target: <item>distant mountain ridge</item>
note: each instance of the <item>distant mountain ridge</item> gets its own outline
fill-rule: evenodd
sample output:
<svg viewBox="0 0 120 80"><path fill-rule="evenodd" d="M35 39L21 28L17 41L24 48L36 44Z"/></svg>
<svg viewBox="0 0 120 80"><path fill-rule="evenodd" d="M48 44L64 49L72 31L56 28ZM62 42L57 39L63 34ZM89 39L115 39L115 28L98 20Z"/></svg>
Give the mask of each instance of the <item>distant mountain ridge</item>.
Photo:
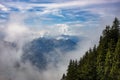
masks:
<svg viewBox="0 0 120 80"><path fill-rule="evenodd" d="M76 36L62 35L58 37L61 37L61 38L57 39L59 38L57 37L53 38L41 37L37 39L35 39L29 43L24 46L23 51L24 53L22 57L23 59L23 61L29 61L40 69L44 69L47 65L47 63L51 60L47 60L46 58L46 55L48 55L52 57L55 55L50 55L48 54L53 54L57 55L58 52L55 50L59 50L64 56L64 53L71 51L76 49L76 44L77 46L78 41L80 41ZM54 61L57 62L57 59Z"/></svg>

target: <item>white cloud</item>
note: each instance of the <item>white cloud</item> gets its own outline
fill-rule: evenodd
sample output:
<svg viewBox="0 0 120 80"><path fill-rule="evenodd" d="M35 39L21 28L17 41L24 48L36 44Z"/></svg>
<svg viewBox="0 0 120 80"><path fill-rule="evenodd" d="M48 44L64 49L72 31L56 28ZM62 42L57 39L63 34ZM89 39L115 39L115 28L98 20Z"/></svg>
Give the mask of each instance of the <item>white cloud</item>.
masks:
<svg viewBox="0 0 120 80"><path fill-rule="evenodd" d="M56 27L58 27L59 33L64 34L66 34L67 36L69 27L67 24L56 24Z"/></svg>
<svg viewBox="0 0 120 80"><path fill-rule="evenodd" d="M62 35L67 35L68 34L69 35L73 33L70 33L69 28L70 27L66 24L53 24L55 25L51 25L42 27L39 28L39 31L37 31L37 35L38 34L42 36L51 36L52 37Z"/></svg>
<svg viewBox="0 0 120 80"><path fill-rule="evenodd" d="M119 0L108 0L110 1L105 0L97 1L99 0L94 0L90 1L86 0L74 0L76 1L72 1L61 3L56 3L42 4L31 4L27 5L30 6L35 7L33 6L43 7L51 9L58 8L64 8L68 7L66 8L70 7L68 8L72 7L77 6L82 6L80 7L85 6L96 4L110 3L120 2Z"/></svg>
<svg viewBox="0 0 120 80"><path fill-rule="evenodd" d="M64 17L62 14L60 9L49 9L47 8L45 9L41 12L39 12L39 15L51 14L57 16L65 18Z"/></svg>
<svg viewBox="0 0 120 80"><path fill-rule="evenodd" d="M45 12L44 10L43 13L47 13L48 12L49 14L50 11L48 10L57 9L61 9L70 8L77 7L81 7L97 4L107 4L111 3L120 2L119 0L108 0L110 1L106 0L94 0L90 1L86 0L77 0L73 1L70 1L62 3L64 2L59 3L61 2L57 3L36 3L38 4L34 3L30 3L20 2L14 2L16 3L12 2L4 3L6 6L11 7L15 7L19 9L21 11L26 11L35 7L41 7L45 8ZM7 8L5 6L1 5L0 6L3 10L7 10Z"/></svg>
<svg viewBox="0 0 120 80"><path fill-rule="evenodd" d="M9 40L10 41L10 40L14 42L14 40L16 40L17 38L19 38L24 35L28 31L27 28L24 27L23 26L19 26L19 24L14 24L14 23L13 24L8 24L9 25L9 27L7 27L6 32L8 36L6 37L6 40ZM16 39L15 39L16 38Z"/></svg>
<svg viewBox="0 0 120 80"><path fill-rule="evenodd" d="M9 9L5 6L1 4L0 5L0 10L4 11L8 11Z"/></svg>

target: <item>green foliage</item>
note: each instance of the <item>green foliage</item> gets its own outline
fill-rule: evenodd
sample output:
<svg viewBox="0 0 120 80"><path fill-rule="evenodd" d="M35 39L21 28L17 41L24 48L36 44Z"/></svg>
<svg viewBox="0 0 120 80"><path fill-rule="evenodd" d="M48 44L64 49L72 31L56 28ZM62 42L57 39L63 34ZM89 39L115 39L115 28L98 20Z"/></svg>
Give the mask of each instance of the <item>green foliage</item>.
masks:
<svg viewBox="0 0 120 80"><path fill-rule="evenodd" d="M110 73L112 77L112 79L119 80L120 78L120 38L115 49L115 53L113 59L114 61L112 66L111 73Z"/></svg>
<svg viewBox="0 0 120 80"><path fill-rule="evenodd" d="M66 78L66 80L77 80L77 69L78 65L77 61L72 60L71 59L68 67L68 71L67 69L68 72ZM74 74L73 75L73 73L74 73Z"/></svg>
<svg viewBox="0 0 120 80"><path fill-rule="evenodd" d="M103 32L103 34L100 38L99 45L96 47L95 45L93 49L91 49L85 53L85 54L78 62L73 60L70 60L70 61L67 72L66 77L64 74L64 78L63 76L62 80L120 80L120 28L119 24L120 24L118 19L116 17L114 21L113 20L113 24L110 28L110 26L106 26L106 28Z"/></svg>

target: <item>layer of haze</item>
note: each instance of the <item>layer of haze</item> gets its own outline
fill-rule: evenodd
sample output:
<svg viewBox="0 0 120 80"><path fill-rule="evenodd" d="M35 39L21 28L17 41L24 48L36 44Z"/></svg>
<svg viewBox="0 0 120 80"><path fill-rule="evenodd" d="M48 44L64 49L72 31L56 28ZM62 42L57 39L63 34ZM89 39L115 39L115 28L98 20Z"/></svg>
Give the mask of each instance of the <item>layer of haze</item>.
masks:
<svg viewBox="0 0 120 80"><path fill-rule="evenodd" d="M107 14L110 13L109 8L107 9L107 13L105 8L99 9L101 11L97 11L99 10L95 8L90 9L89 7L88 10L92 13L97 12L95 13L100 15L100 17L97 23L96 23L90 19L88 20L90 21L84 21L77 24L77 22L73 23L72 22L58 23L59 24L56 23L52 25L44 25L40 24L36 25L32 25L32 27L25 23L23 22L27 19L25 18L34 17L35 15L33 12L32 15L26 12L14 12L11 13L8 21L4 23L0 23L0 80L60 80L62 76L63 73L66 73L67 67L70 59L77 59L79 60L89 48L94 46L94 44L98 44L100 34L105 27L106 24L111 24L115 16L119 18L120 17L119 14L120 13L116 6L116 9L111 9L111 11L117 11L118 13L114 12L111 12L111 16ZM80 41L76 47L76 50L70 52L63 55L61 54L63 53L56 49L54 49L58 52L54 54L51 54L55 56L46 55L46 59L51 60L53 61L49 63L48 64L47 69L40 72L36 67L28 62L22 63L21 60L21 56L23 53L22 49L25 44L39 37L47 36L51 36L53 37L61 34L70 35L75 35L79 37L80 38L84 38L81 42ZM55 59L58 59L59 63L58 61L57 66L53 66ZM52 14L60 16L63 16L58 13L52 13ZM52 12L48 9L44 10L47 11L50 15L51 13ZM61 6L66 7L66 6L61 4L62 5L56 7L58 8L60 7L61 9ZM76 5L78 6L79 5L75 3L73 6ZM69 7L69 4L67 4L67 8ZM55 4L53 4L53 8L52 9L54 8ZM44 14L43 13L41 14L40 12L40 16ZM37 24L39 20L41 20L40 18L37 22ZM103 0L102 0L103 2L105 1ZM85 4L86 5L90 3ZM15 46L12 45L15 44ZM4 9L5 11L5 6ZM1 10L1 6L0 8Z"/></svg>

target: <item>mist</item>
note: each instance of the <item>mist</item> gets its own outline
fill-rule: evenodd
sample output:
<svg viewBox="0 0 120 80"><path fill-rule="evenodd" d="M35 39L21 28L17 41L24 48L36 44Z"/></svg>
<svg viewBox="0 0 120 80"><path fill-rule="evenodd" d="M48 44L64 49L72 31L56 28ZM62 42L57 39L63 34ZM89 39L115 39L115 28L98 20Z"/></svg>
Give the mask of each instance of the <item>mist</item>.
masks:
<svg viewBox="0 0 120 80"><path fill-rule="evenodd" d="M115 17L120 17L119 14L120 12L118 8L117 8L119 5L112 4L113 1L108 2L108 5L102 5L101 3L107 4L107 1L103 0L99 2L100 1L95 0L90 3L86 1L82 3L81 4L79 0L75 0L75 3L67 1L65 4L61 3L60 4L56 2L58 0L55 0L55 4L46 3L40 4L30 3L24 2L19 4L19 2L15 3L10 0L11 2L10 4L3 1L3 3L0 3L0 11L4 13L0 13L0 80L60 80L62 77L63 73L67 73L67 69L70 59L77 60L79 60L85 53L88 50L99 43L99 37L102 33L102 31L105 27L105 25L111 25L112 21ZM68 52L64 52L64 55L59 49L55 48L53 51L46 55L44 55L47 61L48 61L47 64L46 69L40 71L38 68L29 61L27 61L23 63L22 58L23 53L24 55L23 48L24 46L32 41L41 37L55 37L60 35L65 35L76 36L80 39L82 39L77 44L75 50L70 51ZM119 0L115 0L116 2L118 1L119 3ZM9 16L6 14L9 13ZM6 18L7 15L7 20Z"/></svg>
<svg viewBox="0 0 120 80"><path fill-rule="evenodd" d="M95 44L92 43L92 39L89 38L90 37L85 38L83 41L79 42L77 46L76 45L76 50L74 50L65 54L66 55L62 55L62 53L60 50L56 49L48 55L45 55L46 59L50 60L50 62L48 64L46 69L42 71L39 71L39 69L33 65L28 61L24 63L22 62L21 57L23 53L23 46L27 43L39 37L41 37L41 34L38 33L43 32L43 29L40 29L40 31L34 29L25 25L24 22L23 22L26 17L27 16L21 17L19 16L22 14L18 14L20 15L18 16L14 14L11 14L10 17L9 21L5 22L7 23L3 25L0 25L0 35L1 33L0 42L0 80L60 80L62 76L63 73L66 73L67 66L68 66L70 58L71 59L77 59L79 60L89 48ZM57 60L58 61L55 67L54 63L55 65L55 60ZM76 35L79 37L81 37L81 33L80 35ZM93 39L94 40L96 40L97 39ZM53 31L48 31L51 32ZM48 28L47 30L49 30ZM55 36L54 34L53 36ZM96 34L95 36L97 36ZM51 56L52 55L54 56Z"/></svg>

